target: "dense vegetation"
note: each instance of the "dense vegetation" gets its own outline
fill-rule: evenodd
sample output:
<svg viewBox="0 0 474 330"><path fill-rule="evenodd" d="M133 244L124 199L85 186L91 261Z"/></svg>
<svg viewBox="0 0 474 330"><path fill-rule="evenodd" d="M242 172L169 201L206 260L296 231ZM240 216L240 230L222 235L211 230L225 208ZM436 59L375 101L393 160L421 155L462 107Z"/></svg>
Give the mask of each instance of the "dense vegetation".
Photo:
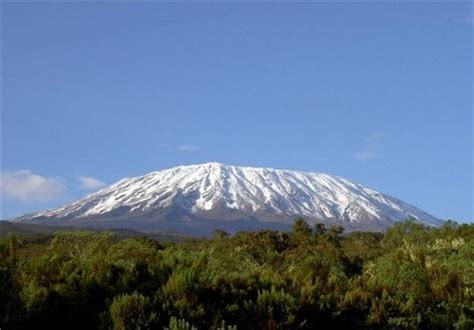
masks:
<svg viewBox="0 0 474 330"><path fill-rule="evenodd" d="M290 233L272 231L242 232L231 236L222 231L216 231L213 238L176 243L161 243L148 238L119 239L113 233L76 231L55 233L50 237L43 235L19 237L12 235L0 241L0 328L84 328L145 329L149 328L186 329L250 329L383 328L474 329L474 226L448 222L441 228L433 229L408 221L397 225L384 233L357 232L345 235L340 227L327 228L321 224L312 228L299 218Z"/></svg>

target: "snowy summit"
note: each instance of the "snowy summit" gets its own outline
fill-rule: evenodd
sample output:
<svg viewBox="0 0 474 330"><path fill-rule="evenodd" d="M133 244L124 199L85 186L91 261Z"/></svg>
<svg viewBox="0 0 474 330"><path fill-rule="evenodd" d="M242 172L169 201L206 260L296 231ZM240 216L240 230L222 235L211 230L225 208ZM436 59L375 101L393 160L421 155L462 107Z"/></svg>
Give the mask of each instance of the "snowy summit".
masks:
<svg viewBox="0 0 474 330"><path fill-rule="evenodd" d="M440 220L411 205L343 178L320 173L262 168L231 166L213 162L198 165L180 166L131 178L126 178L78 201L57 209L26 215L15 220L34 223L76 225L106 227L110 226L152 230L156 229L179 230L201 233L217 228L234 230L258 228L283 228L290 225L296 217L302 217L311 223L339 224L351 230L380 230L388 227L395 222L411 218L428 225L440 225Z"/></svg>

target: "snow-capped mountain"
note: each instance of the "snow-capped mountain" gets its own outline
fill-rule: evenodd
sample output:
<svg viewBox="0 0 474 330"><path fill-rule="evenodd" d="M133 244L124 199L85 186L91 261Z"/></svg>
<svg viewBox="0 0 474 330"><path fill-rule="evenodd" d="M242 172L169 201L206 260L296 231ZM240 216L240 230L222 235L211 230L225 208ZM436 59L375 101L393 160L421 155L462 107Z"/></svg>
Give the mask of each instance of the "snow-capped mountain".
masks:
<svg viewBox="0 0 474 330"><path fill-rule="evenodd" d="M398 221L411 218L429 225L440 225L440 220L411 205L348 180L326 174L262 168L230 166L217 163L207 163L199 165L180 166L131 178L126 178L81 200L57 209L31 214L15 219L17 221L106 227L111 226L119 226L143 229L165 229L204 232L217 228L234 230L256 228L281 228L288 227L296 217L303 217L310 223L323 222L329 224L340 224L349 229L372 230L383 229Z"/></svg>

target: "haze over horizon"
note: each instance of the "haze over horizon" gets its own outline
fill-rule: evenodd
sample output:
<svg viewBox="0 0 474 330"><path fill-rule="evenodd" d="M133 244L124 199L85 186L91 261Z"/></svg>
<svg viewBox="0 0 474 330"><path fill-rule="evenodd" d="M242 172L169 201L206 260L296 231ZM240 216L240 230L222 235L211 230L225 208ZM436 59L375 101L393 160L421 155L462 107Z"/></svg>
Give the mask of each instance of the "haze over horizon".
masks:
<svg viewBox="0 0 474 330"><path fill-rule="evenodd" d="M439 218L468 222L473 220L472 13L468 3L365 4L205 3L2 3L2 193L0 214L3 219L63 205L121 179L175 166L215 161L231 165L275 168L326 173L349 179L406 201Z"/></svg>

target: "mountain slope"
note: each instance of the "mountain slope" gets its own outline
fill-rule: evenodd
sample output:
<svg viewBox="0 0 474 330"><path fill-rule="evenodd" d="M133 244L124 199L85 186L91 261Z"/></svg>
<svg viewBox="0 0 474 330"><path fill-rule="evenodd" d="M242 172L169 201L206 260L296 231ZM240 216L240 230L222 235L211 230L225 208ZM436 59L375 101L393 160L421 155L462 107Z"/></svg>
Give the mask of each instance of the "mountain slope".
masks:
<svg viewBox="0 0 474 330"><path fill-rule="evenodd" d="M259 226L290 225L295 217L302 216L310 222L322 222L340 224L349 229L358 229L381 230L396 222L410 217L429 225L440 225L439 220L417 208L392 197L380 193L348 180L324 174L260 168L229 166L216 163L208 163L199 165L181 166L132 178L126 178L81 200L61 208L27 215L15 221L58 223L56 224L84 224L102 226L118 222L129 227L146 226L152 229L157 228L175 229L183 224L195 229L200 224L215 227L226 227L234 225L239 229L245 229L253 224Z"/></svg>

